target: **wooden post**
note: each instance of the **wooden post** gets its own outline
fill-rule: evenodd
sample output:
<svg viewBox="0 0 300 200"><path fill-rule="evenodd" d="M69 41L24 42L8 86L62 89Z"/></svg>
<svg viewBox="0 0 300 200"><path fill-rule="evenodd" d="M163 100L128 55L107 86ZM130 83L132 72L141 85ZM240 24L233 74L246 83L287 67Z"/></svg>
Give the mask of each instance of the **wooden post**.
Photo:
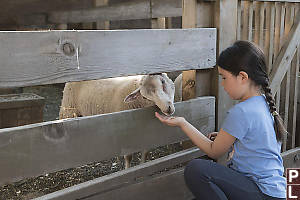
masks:
<svg viewBox="0 0 300 200"><path fill-rule="evenodd" d="M197 0L182 0L182 28L196 28L197 20ZM196 70L190 70L188 71L183 71L182 74L182 100L185 101L196 97ZM190 148L190 147L194 146L192 142L193 141L188 140L183 142L182 145L184 149Z"/></svg>
<svg viewBox="0 0 300 200"><path fill-rule="evenodd" d="M236 41L237 33L236 35L237 25L237 17L238 9L237 11L238 0L231 0L229 1L216 1L215 6L215 26L218 30L217 45L217 56L225 49L231 45ZM222 79L218 75L217 69L215 71L216 82L215 95L217 97L216 114L216 121L217 119L216 126L218 131L220 129L224 119L226 116L226 112L234 105L234 101L230 99L226 92L224 90L221 84ZM217 161L220 163L225 165L225 156L224 156Z"/></svg>
<svg viewBox="0 0 300 200"><path fill-rule="evenodd" d="M105 30L109 30L110 28L110 21L99 21L97 22L96 23L96 29ZM95 7L103 6L108 5L109 0L95 0Z"/></svg>
<svg viewBox="0 0 300 200"><path fill-rule="evenodd" d="M196 28L197 18L196 11L197 13L197 0L183 0L182 3L182 12L183 10L182 17L182 28ZM185 100L195 98L196 94L196 87L195 82L196 76L196 72L195 70L191 70L189 71L185 71L183 72L182 83L182 99Z"/></svg>

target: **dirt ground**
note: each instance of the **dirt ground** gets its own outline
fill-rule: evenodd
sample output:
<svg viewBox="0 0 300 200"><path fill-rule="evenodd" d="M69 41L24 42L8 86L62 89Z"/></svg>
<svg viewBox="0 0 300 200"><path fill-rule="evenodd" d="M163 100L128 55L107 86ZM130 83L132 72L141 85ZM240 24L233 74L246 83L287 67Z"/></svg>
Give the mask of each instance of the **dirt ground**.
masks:
<svg viewBox="0 0 300 200"><path fill-rule="evenodd" d="M60 171L53 173L46 174L36 177L26 179L10 184L0 187L0 200L24 200L31 199L50 193L87 181L124 169L124 161L123 157L119 157L109 160L92 163L82 166L76 168L72 168ZM182 147L178 144L174 144L155 149L150 152L147 158L147 161L156 159L182 150ZM140 153L136 153L133 157L132 166L138 165L140 163L141 155Z"/></svg>

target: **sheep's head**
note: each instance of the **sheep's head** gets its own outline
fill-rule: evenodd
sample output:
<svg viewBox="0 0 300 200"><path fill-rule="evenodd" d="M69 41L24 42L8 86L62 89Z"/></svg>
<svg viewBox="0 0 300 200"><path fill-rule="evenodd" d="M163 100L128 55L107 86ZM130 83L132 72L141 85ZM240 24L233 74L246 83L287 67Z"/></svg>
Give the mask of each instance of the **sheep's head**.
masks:
<svg viewBox="0 0 300 200"><path fill-rule="evenodd" d="M174 102L175 86L172 80L164 73L161 74L147 75L142 78L140 82L139 88L134 91L126 97L124 101L127 102L134 101L140 96L154 102L160 109L165 115L171 115L175 112L175 108L173 104Z"/></svg>

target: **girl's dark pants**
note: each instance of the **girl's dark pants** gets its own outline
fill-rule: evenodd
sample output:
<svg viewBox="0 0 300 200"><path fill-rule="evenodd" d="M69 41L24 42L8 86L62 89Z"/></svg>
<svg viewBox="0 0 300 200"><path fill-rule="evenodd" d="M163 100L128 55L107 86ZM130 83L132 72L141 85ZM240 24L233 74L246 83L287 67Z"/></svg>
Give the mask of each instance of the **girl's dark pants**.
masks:
<svg viewBox="0 0 300 200"><path fill-rule="evenodd" d="M197 200L270 200L276 200L281 198L271 197L262 193L254 181L242 174L230 168L217 163L210 160L199 159L195 159L190 162L186 167L184 173L185 181L189 189L193 193Z"/></svg>

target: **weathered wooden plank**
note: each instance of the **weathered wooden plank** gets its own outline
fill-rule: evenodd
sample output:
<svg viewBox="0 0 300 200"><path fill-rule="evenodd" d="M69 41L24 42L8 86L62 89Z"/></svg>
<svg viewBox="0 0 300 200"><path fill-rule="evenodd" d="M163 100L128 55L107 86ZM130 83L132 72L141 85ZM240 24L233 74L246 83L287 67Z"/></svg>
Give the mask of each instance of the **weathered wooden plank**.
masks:
<svg viewBox="0 0 300 200"><path fill-rule="evenodd" d="M300 39L300 12L298 12L297 17L291 30L287 38L286 42L283 46L274 64L274 66L271 72L270 77L271 84L271 88L274 94L276 93L287 70L296 51L296 47L299 45Z"/></svg>
<svg viewBox="0 0 300 200"><path fill-rule="evenodd" d="M0 174L0 184L10 181L19 180L23 178L39 175L43 173L79 166L87 163L111 158L115 156L128 154L146 149L156 148L155 147L178 142L187 138L181 131L180 128L171 127L161 124L155 117L153 112L158 110L152 106L151 108L140 109L108 114L49 122L5 129L0 129L0 158L3 162L0 163L0 168L3 173ZM183 116L197 128L206 134L215 130L215 111L214 107L215 101L214 97L202 97L192 100L175 104L176 110L176 115Z"/></svg>
<svg viewBox="0 0 300 200"><path fill-rule="evenodd" d="M165 17L175 17L183 15L182 14L181 0L163 0L165 1L157 0L151 0L153 1L146 0L141 1L134 1L122 3L114 4L107 6L82 10L82 9L79 10L50 12L48 16L48 21L51 23L72 23L89 22L111 20L109 21L118 20L143 19Z"/></svg>
<svg viewBox="0 0 300 200"><path fill-rule="evenodd" d="M236 32L237 36L236 35L237 39L237 40L241 40L241 24L242 16L241 5L241 1L238 1L237 4L238 4L237 7L237 34Z"/></svg>
<svg viewBox="0 0 300 200"><path fill-rule="evenodd" d="M218 29L218 34L217 55L218 55L225 49L231 45L236 41L237 20L238 0L232 0L228 1L216 1L215 20L215 24ZM215 70L215 84L216 86L213 92L218 99L217 104L217 120L216 125L218 130L223 122L230 107L234 106L234 101L230 99L230 98L221 85L222 78L218 75L217 70ZM219 163L224 164L226 163L226 155L217 160Z"/></svg>
<svg viewBox="0 0 300 200"><path fill-rule="evenodd" d="M106 21L119 20L140 19L144 19L151 18L150 5L149 0L144 0L146 1L141 1L127 2L113 5L94 8L82 10L62 11L58 11L49 13L48 18L49 23L80 23L85 22Z"/></svg>
<svg viewBox="0 0 300 200"><path fill-rule="evenodd" d="M108 175L89 181L55 192L41 197L35 200L44 199L54 199L58 200L61 199L63 200L83 198L95 194L99 194L128 185L134 183L138 180L142 180L152 174L159 171L163 170L168 167L174 166L178 164L186 162L205 154L197 148L190 149L179 152L145 163L139 165L134 167L130 168Z"/></svg>
<svg viewBox="0 0 300 200"><path fill-rule="evenodd" d="M276 59L280 50L280 36L281 20L281 4L278 2L276 2L275 5L275 25L274 42L274 59Z"/></svg>
<svg viewBox="0 0 300 200"><path fill-rule="evenodd" d="M255 22L254 37L254 43L259 44L259 38L260 34L259 36L260 30L260 11L262 4L261 2L254 2L255 4Z"/></svg>
<svg viewBox="0 0 300 200"><path fill-rule="evenodd" d="M219 37L218 36L217 56L222 51L231 45L236 41L237 20L237 16L238 0L232 0L230 1L216 1L215 20L215 24L218 29L218 33ZM216 84L218 87L214 92L218 99L218 107L217 105L218 113L218 126L219 128L225 118L226 114L228 110L234 103L229 97L223 89L221 85L221 78L215 73L216 80ZM230 12L227 11L230 10ZM242 25L245 26L245 24Z"/></svg>
<svg viewBox="0 0 300 200"><path fill-rule="evenodd" d="M275 23L274 25L275 21L275 5L273 2L271 5L270 16L271 14L270 19L270 44L268 58L267 57L268 61L268 69L269 75L271 71L273 66L274 58L273 60L274 46L274 31Z"/></svg>
<svg viewBox="0 0 300 200"><path fill-rule="evenodd" d="M265 17L266 15L265 22L265 28L264 49L265 58L266 62L267 72L269 75L269 56L270 40L270 31L271 15L271 4L266 2L264 4L266 12Z"/></svg>
<svg viewBox="0 0 300 200"><path fill-rule="evenodd" d="M264 10L265 12L265 7L263 6L265 6L262 2L261 4L259 13L260 17L259 32L259 43L258 43L261 48L264 49L263 43L264 39L264 23L265 19L263 18L265 17Z"/></svg>
<svg viewBox="0 0 300 200"><path fill-rule="evenodd" d="M197 19L196 26L197 28L214 27L214 4L213 4L210 2L201 1L199 2L198 0L197 5Z"/></svg>
<svg viewBox="0 0 300 200"><path fill-rule="evenodd" d="M92 31L55 31L33 32L0 32L0 46L3 47L0 51L1 68L0 79L0 87L17 87L33 85L59 83L71 81L87 80L129 75L154 73L181 70L209 68L213 67L216 62L216 29L212 28L205 29L192 29L144 30Z"/></svg>
<svg viewBox="0 0 300 200"><path fill-rule="evenodd" d="M167 17L177 17L182 16L182 0L150 0L151 4L152 8L151 7L152 14L152 18Z"/></svg>
<svg viewBox="0 0 300 200"><path fill-rule="evenodd" d="M242 4L243 11L242 24L242 40L246 40L248 39L249 31L249 16L250 12L249 14L250 8L249 10L250 4L252 2L248 1L243 1Z"/></svg>
<svg viewBox="0 0 300 200"><path fill-rule="evenodd" d="M161 163L171 162L170 166L176 163L184 162L197 157L199 155L200 151L196 149L187 150L152 161L113 174L102 177L74 186L37 198L36 200L52 199L58 200L62 199L64 200L84 198L85 199L120 199L120 197L135 199L130 195L137 194L133 197L139 196L143 193L142 197L146 197L145 192L150 190L154 193L160 194L161 188L165 189L163 193L168 192L169 196L172 192L168 185L172 185L175 181L171 178L166 178L165 182L160 182L162 177L170 177L170 172L172 175L174 171L169 172L160 176L150 179L148 175L166 166ZM299 167L300 163L299 154L300 156L300 148L296 148L282 153L284 168ZM181 191L183 185L177 187L172 190L180 190L180 194L181 199L187 199L181 195L185 194ZM181 173L178 177L180 182L180 176L183 180L183 174ZM160 196L153 199L161 199ZM184 169L178 169L177 170L181 171ZM181 162L173 162L176 160ZM153 195L149 194L153 198ZM162 199L168 199L166 197ZM140 178L135 178L140 176ZM114 195L118 194L118 196Z"/></svg>
<svg viewBox="0 0 300 200"><path fill-rule="evenodd" d="M291 63L290 76L291 76L290 95L289 103L288 118L289 118L288 123L288 132L290 133L290 137L288 139L287 144L289 148L295 148L296 138L296 128L297 108L297 101L299 89L298 88L299 65L300 59L300 51L298 46L298 49Z"/></svg>
<svg viewBox="0 0 300 200"><path fill-rule="evenodd" d="M161 200L169 199L176 200L189 200L193 198L192 194L187 187L185 183L183 174L185 169L181 168L180 169L176 169L166 173L159 175L153 177L146 180L111 191L101 194L88 197L87 200L108 200L106 199L115 200L119 199L126 200L130 200L135 199L140 196L144 200L154 200L152 199Z"/></svg>
<svg viewBox="0 0 300 200"><path fill-rule="evenodd" d="M249 14L248 17L249 17L248 22L249 26L248 24L249 27L248 28L248 41L252 41L253 37L253 18L254 8L253 10L254 5L253 2L250 2L248 14Z"/></svg>

